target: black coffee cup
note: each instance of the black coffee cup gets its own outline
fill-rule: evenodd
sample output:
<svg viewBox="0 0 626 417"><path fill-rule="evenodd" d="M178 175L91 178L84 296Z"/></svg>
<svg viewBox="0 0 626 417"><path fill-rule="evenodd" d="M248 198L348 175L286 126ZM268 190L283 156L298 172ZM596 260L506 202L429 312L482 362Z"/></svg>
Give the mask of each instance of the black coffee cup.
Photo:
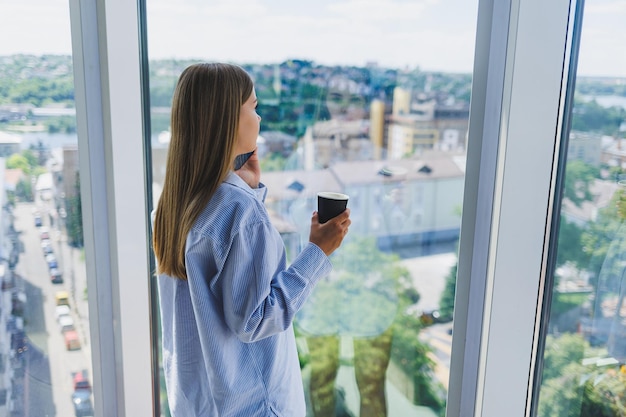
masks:
<svg viewBox="0 0 626 417"><path fill-rule="evenodd" d="M343 212L347 206L349 196L345 194L333 192L320 192L317 194L318 200L318 208L319 222L324 223Z"/></svg>

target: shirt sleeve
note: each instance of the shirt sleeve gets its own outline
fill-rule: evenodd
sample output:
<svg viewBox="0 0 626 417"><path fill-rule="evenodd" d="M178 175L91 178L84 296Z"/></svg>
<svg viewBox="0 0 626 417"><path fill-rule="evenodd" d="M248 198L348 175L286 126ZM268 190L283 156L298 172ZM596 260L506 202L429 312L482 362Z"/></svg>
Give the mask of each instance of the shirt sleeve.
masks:
<svg viewBox="0 0 626 417"><path fill-rule="evenodd" d="M291 324L295 315L301 308L318 280L330 272L331 266L327 256L316 245L309 243L289 267L285 269L285 249L281 237L271 224L263 223L245 228L235 237L222 271L223 279L222 292L225 319L228 326L243 342L252 342L286 330Z"/></svg>
<svg viewBox="0 0 626 417"><path fill-rule="evenodd" d="M244 343L254 342L286 330L292 323L294 316L302 307L317 282L330 273L332 267L328 258L320 248L312 243L308 243L290 266L286 268L286 254L282 239L271 223L258 223L242 228L234 237L230 246L225 255L222 267L217 266L217 274L210 285L212 293L221 301L225 323L232 332ZM204 251L205 242L198 244L198 254L192 247L188 252L188 261L197 265Z"/></svg>

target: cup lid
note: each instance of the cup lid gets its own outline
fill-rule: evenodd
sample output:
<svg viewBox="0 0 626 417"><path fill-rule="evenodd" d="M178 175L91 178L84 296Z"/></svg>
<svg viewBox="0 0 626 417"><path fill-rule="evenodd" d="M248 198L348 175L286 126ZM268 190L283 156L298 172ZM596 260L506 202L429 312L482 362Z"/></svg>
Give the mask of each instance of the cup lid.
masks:
<svg viewBox="0 0 626 417"><path fill-rule="evenodd" d="M338 200L348 200L349 196L346 194L335 192L318 192L317 195L319 197Z"/></svg>

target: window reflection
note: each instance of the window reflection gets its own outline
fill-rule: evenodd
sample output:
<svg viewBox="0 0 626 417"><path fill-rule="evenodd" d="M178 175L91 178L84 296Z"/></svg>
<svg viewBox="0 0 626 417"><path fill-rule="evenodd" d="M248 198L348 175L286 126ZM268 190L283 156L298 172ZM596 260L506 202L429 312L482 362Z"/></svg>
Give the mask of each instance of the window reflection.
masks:
<svg viewBox="0 0 626 417"><path fill-rule="evenodd" d="M335 191L350 195L352 227L343 247L333 255L334 273L318 285L309 301L297 317L295 325L309 416L432 416L445 414L456 268L456 255L463 195L465 151L468 125L471 76L467 71L447 72L421 70L418 65L394 66L375 63L388 49L366 35L356 43L371 46L361 64L341 64L315 59L319 49L306 41L311 33L320 33L319 27L352 4L316 5L317 22L309 30L309 5L301 3L279 11L281 16L291 13L299 25L297 54L282 42L283 34L269 42L268 56L273 56L284 45L286 57L259 59L259 51L227 60L240 64L253 76L262 120L258 144L263 183L269 188L265 204L287 247L288 256L294 257L308 238L310 215L317 207L317 191ZM177 77L187 65L199 61L214 61L224 50L213 42L197 44L199 59L160 58L169 45L154 28L149 37L154 194L156 202L165 172L164 162L167 151L169 104ZM228 8L215 8L218 2L202 10L188 3L206 25L235 21L243 32L247 26L239 24L247 17L229 14ZM147 2L148 27L164 24L163 4L156 0ZM424 45L416 37L392 45L412 62L418 60L409 51ZM411 22L423 21L422 6L394 1L389 7L414 12ZM476 4L463 4L462 9L473 9L462 19L456 15L456 24L474 30ZM333 25L317 42L330 36L335 44L354 42ZM258 5L252 29L268 19L273 21L269 4ZM395 12L376 24L387 27L395 22ZM196 37L184 37L180 44L193 44ZM168 16L168 25L182 25ZM472 68L469 60L461 67ZM402 16L402 28L408 17ZM448 41L442 36L441 45Z"/></svg>
<svg viewBox="0 0 626 417"><path fill-rule="evenodd" d="M613 23L618 9L608 13L606 1L587 1L582 30L582 39L568 149L551 307L543 361L542 380L537 416L623 416L626 411L624 397L626 385L626 348L624 291L626 264L625 216L626 166L622 157L626 136L626 95L624 66L616 66L608 47L585 49L605 36L619 36L620 26ZM588 76L583 71L611 72L614 76ZM599 70L598 63L610 64Z"/></svg>

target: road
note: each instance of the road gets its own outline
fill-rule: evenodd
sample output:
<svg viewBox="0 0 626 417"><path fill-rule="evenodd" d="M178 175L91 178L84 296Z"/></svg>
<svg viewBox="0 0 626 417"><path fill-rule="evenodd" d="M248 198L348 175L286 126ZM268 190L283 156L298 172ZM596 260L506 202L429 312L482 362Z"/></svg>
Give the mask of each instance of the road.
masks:
<svg viewBox="0 0 626 417"><path fill-rule="evenodd" d="M16 272L20 277L18 284L27 295L27 301L25 315L25 329L30 345L26 358L25 399L25 416L70 417L74 416L74 410L71 398L73 392L72 373L86 369L91 376L91 354L89 342L88 322L86 301L81 297L76 297L70 301L73 317L82 342L80 350L66 351L63 336L55 319L55 292L62 290L82 295L85 284L84 263L77 259L77 253L66 245L64 237L50 222L45 204L25 203L18 203L14 210L15 226L24 250L16 267ZM35 226L33 213L36 208L42 213L43 227L47 227L50 231L53 249L64 277L64 282L59 284L51 284L48 267L41 246L40 229ZM72 281L76 282L75 291L71 291Z"/></svg>
<svg viewBox="0 0 626 417"><path fill-rule="evenodd" d="M446 390L448 389L449 379L452 338L450 330L452 329L452 323L436 324L424 328L420 333L420 340L428 344L433 348L433 352L429 353L429 357L435 362L435 367L434 372L437 379L443 385Z"/></svg>
<svg viewBox="0 0 626 417"><path fill-rule="evenodd" d="M402 259L402 264L409 270L414 284L420 295L420 299L416 306L418 311L430 311L438 309L440 298L445 286L446 278L457 261L456 253L452 252ZM435 324L424 328L420 333L420 340L429 344L434 349L430 356L435 363L435 375L445 388L448 389L452 336L451 337L452 322L441 324Z"/></svg>
<svg viewBox="0 0 626 417"><path fill-rule="evenodd" d="M452 252L403 259L401 262L409 271L412 277L413 283L420 294L420 299L416 306L419 310L428 311L438 309L440 298L445 286L445 280L451 269L457 263L457 258L456 253Z"/></svg>

